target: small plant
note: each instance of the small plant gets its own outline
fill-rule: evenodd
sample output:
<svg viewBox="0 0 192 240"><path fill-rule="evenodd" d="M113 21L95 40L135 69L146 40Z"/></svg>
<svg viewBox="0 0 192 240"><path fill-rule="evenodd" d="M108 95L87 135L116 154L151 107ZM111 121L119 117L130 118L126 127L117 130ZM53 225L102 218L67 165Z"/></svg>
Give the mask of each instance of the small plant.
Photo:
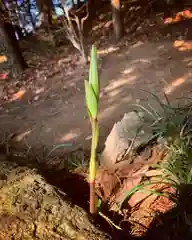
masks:
<svg viewBox="0 0 192 240"><path fill-rule="evenodd" d="M92 46L91 53L90 64L89 77L89 81L85 80L85 88L86 102L88 113L90 120L92 128L92 135L91 154L89 166L89 173L90 195L90 212L91 214L95 214L97 210L96 196L95 191L95 186L96 164L96 150L98 142L99 129L98 124L98 113L99 91L99 79L98 75L97 56L97 51L95 46Z"/></svg>
<svg viewBox="0 0 192 240"><path fill-rule="evenodd" d="M148 120L151 125L150 127L156 137L162 137L169 141L174 142L174 140L178 137L182 137L187 135L188 133L188 128L189 122L192 116L192 104L190 104L183 106L173 106L169 101L166 95L165 94L165 98L166 102L165 103L160 100L156 95L152 94L153 96L156 100L159 106L159 110L154 109L151 105L148 105L148 107L144 107L141 105L135 105L139 108L148 116Z"/></svg>
<svg viewBox="0 0 192 240"><path fill-rule="evenodd" d="M178 203L178 197L180 201L180 198L183 193L183 188L190 186L192 183L192 150L191 146L192 142L188 137L184 138L185 139L178 138L170 145L169 150L166 161L162 162L159 167L162 169L163 177L163 178L167 180L170 186L174 189L176 194L175 195L175 202Z"/></svg>
<svg viewBox="0 0 192 240"><path fill-rule="evenodd" d="M152 170L158 170L158 175L152 177L147 179L144 178L142 182L125 193L124 197L121 202L117 203L119 207L119 210L121 210L125 201L138 192L144 192L149 193L148 197L154 194L158 196L162 196L168 198L176 206L185 211L185 199L189 197L189 193L192 194L192 151L191 147L183 140L177 140L171 145L166 157L164 161L154 166L152 166ZM162 188L158 189L153 189L149 190L145 187L158 185L162 185ZM165 189L172 189L171 193Z"/></svg>

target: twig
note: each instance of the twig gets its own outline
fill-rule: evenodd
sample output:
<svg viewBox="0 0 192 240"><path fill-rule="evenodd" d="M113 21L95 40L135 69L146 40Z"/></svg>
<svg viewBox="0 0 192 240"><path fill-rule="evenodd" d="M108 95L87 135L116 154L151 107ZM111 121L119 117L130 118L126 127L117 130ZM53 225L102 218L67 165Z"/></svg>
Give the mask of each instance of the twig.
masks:
<svg viewBox="0 0 192 240"><path fill-rule="evenodd" d="M63 26L68 39L70 40L73 45L81 54L86 63L86 61L87 61L85 53L84 44L83 30L83 26L85 21L89 16L88 6L88 2L77 10L78 11L72 12L71 13L72 16L70 16L69 8L65 7L64 2L62 6L65 14L65 16L63 19ZM82 10L86 5L86 12L87 12L86 16L80 19L80 17L76 14L78 13ZM75 30L72 22L76 22L75 23L77 27L77 33Z"/></svg>
<svg viewBox="0 0 192 240"><path fill-rule="evenodd" d="M129 147L126 151L122 159L121 160L121 161L125 160L125 159L130 153L133 147L135 141L138 135L138 132L142 129L139 128L136 133L134 137L131 142L130 146Z"/></svg>
<svg viewBox="0 0 192 240"><path fill-rule="evenodd" d="M122 230L122 228L118 226L114 223L111 221L113 220L111 220L105 215L101 212L99 210L99 215L103 218L111 225L117 229L120 230Z"/></svg>

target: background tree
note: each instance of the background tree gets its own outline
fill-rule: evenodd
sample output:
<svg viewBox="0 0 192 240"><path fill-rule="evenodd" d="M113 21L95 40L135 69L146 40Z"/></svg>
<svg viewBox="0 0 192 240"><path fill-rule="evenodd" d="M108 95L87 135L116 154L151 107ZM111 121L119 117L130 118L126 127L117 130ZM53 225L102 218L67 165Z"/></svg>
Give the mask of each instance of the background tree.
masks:
<svg viewBox="0 0 192 240"><path fill-rule="evenodd" d="M123 23L121 13L121 7L120 0L111 0L112 12L113 25L114 31L115 36L118 41L122 36L123 34Z"/></svg>
<svg viewBox="0 0 192 240"><path fill-rule="evenodd" d="M4 21L0 21L0 52L7 57L7 62L1 64L1 71L4 71L9 73L14 77L18 76L26 67L27 69L27 65L23 57L17 38L16 39L14 28L11 23L6 22Z"/></svg>
<svg viewBox="0 0 192 240"><path fill-rule="evenodd" d="M12 75L14 77L18 76L26 67L27 69L27 64L23 56L17 39L15 33L15 29L11 22L11 20L9 16L9 13L2 1L1 1L0 8L0 53L1 55L5 55L7 59L7 61L0 65L1 71L1 73L5 72Z"/></svg>

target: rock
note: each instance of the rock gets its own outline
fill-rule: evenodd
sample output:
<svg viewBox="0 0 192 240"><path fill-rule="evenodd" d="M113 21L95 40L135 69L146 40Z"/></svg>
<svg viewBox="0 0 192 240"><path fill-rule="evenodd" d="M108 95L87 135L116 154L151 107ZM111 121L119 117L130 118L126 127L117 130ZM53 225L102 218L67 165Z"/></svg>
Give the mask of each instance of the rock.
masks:
<svg viewBox="0 0 192 240"><path fill-rule="evenodd" d="M117 122L113 127L105 143L105 148L100 158L101 164L108 165L106 166L111 166L123 160L127 155L131 154L137 149L143 145L145 145L153 136L152 130L147 126L146 122L146 118L143 112L137 112L133 111L133 112L126 113L121 121Z"/></svg>

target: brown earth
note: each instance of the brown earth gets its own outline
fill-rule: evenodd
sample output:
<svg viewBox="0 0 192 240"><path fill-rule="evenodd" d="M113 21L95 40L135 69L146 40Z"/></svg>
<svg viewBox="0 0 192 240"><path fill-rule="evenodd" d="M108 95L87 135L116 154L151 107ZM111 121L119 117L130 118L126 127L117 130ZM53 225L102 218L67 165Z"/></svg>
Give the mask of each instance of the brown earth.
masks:
<svg viewBox="0 0 192 240"><path fill-rule="evenodd" d="M190 239L191 235L190 231L191 213L191 199L188 191L184 197L189 206L183 210L183 205L173 208L173 203L165 197L159 197L155 194L137 193L133 195L130 199L125 199L123 204L120 210L117 204L121 202L127 192L140 183L144 176L151 177L158 175L157 171L150 170L151 164L164 160L165 152L162 147L153 145L150 150L152 154L148 154L148 158L142 161L142 152L132 164L126 161L118 166L115 171L110 171L102 168L97 171L97 192L103 201L101 211L103 215L98 214L96 221L92 222L89 215L84 210L88 211L89 193L88 185L84 178L77 173L67 171L63 169L47 168L43 165L33 163L29 164L29 160L24 157L9 156L9 161L5 161L5 156L1 155L0 172L0 239L115 239L130 239L147 240L154 239L154 235L158 239ZM154 190L172 191L169 186L165 186L165 184L154 184L145 189ZM98 228L101 227L105 233L109 233L109 237ZM34 169L38 166L38 172ZM123 231L119 231L120 226Z"/></svg>
<svg viewBox="0 0 192 240"><path fill-rule="evenodd" d="M26 58L30 66L29 70L25 72L22 78L1 83L0 98L1 96L0 124L1 136L11 137L12 139L29 147L39 148L41 146L51 149L53 145L64 143L72 143L73 147L65 148L70 150L80 145L86 148L90 146L90 127L85 106L84 95L84 81L88 76L88 66L82 65L78 54L68 46L63 46L53 50L49 48L44 40L34 39L28 40L22 44ZM126 36L119 44L115 45L111 43L98 44L98 51L100 67L101 91L99 123L100 121L100 144L102 147L105 139L115 122L121 119L124 113L133 109L132 104L150 104L156 107L156 103L153 98L148 92L152 92L162 97L164 91L167 95L172 103L181 97L186 99L191 97L191 84L192 74L191 67L192 61L190 48L186 49L180 49L181 45L174 41L179 38L172 33L176 32L180 39L184 31L189 31L189 23L186 28L179 26L162 30L161 24L157 25L157 32L154 25L148 29L148 34L145 29L140 35L135 37L131 40Z"/></svg>

